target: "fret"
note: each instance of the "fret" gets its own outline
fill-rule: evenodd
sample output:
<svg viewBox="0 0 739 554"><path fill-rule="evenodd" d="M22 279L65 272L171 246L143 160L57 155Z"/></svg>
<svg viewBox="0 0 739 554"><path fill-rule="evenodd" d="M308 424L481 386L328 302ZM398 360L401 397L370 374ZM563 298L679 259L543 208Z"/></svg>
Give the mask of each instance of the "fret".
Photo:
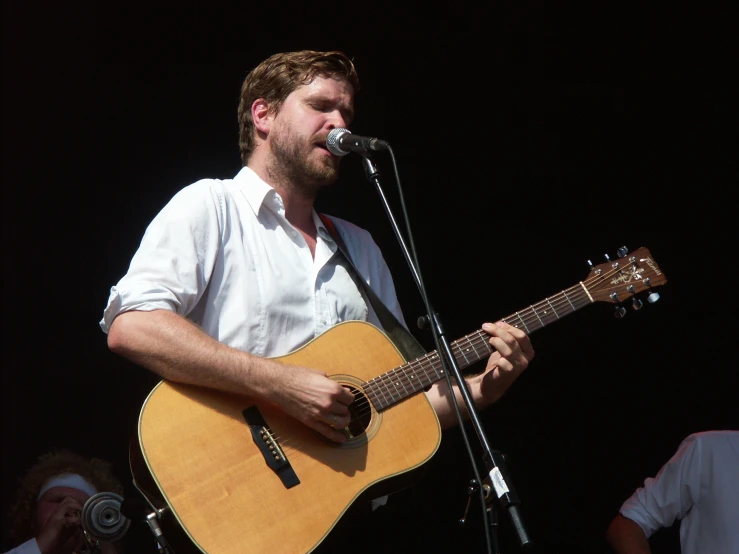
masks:
<svg viewBox="0 0 739 554"><path fill-rule="evenodd" d="M464 367L471 365L471 363L467 357L464 351L469 349L469 347L462 348L460 344L458 347L464 359L466 366ZM472 345L471 344L468 337L464 337L468 339L467 340L468 344ZM457 342L453 343L457 345Z"/></svg>
<svg viewBox="0 0 739 554"><path fill-rule="evenodd" d="M390 373L384 373L380 378L386 388L387 392L391 399L391 404L394 404L400 398L396 398L393 390L394 384L393 380Z"/></svg>
<svg viewBox="0 0 739 554"><path fill-rule="evenodd" d="M472 336L468 334L465 338L466 340L467 338L467 342L472 348L472 350L475 354L475 362L479 361L482 357L478 351L477 352L477 347L470 337Z"/></svg>
<svg viewBox="0 0 739 554"><path fill-rule="evenodd" d="M475 351L479 361L493 352L493 348L490 345L488 341L489 339L489 335L483 331L477 331L477 340L479 340L484 351L482 355L477 351L477 346L475 346Z"/></svg>
<svg viewBox="0 0 739 554"><path fill-rule="evenodd" d="M436 373L437 379L437 380L441 378L443 375L443 369L441 375L439 373L436 369L435 365L434 358L439 359L438 353L434 352L433 351L428 357L431 367L434 371ZM431 381L434 382L436 381Z"/></svg>
<svg viewBox="0 0 739 554"><path fill-rule="evenodd" d="M572 305L572 310L573 312L578 309L570 302L570 298L571 297L567 296L567 291L563 289L562 294L565 298L570 304L571 307Z"/></svg>
<svg viewBox="0 0 739 554"><path fill-rule="evenodd" d="M428 355L424 357L421 367L423 371L422 374L425 380L429 382L423 385L427 386L431 384L436 381L439 377L433 378L429 373L429 365L433 366L431 362L431 357ZM433 369L433 367L430 368Z"/></svg>
<svg viewBox="0 0 739 554"><path fill-rule="evenodd" d="M416 391L420 390L425 387L421 382L412 366L415 362L417 365L421 365L421 361L415 360L408 364L409 369L411 369L410 378L414 380L412 383L413 389Z"/></svg>
<svg viewBox="0 0 739 554"><path fill-rule="evenodd" d="M557 314L556 310L552 304L549 300L548 296L546 299L545 299L551 308L558 320L559 319L560 319L559 315Z"/></svg>
<svg viewBox="0 0 739 554"><path fill-rule="evenodd" d="M525 323L521 316L520 316L519 312L516 312L515 315L520 320L527 332L527 333L529 332L528 328ZM518 327L518 325L515 326Z"/></svg>
<svg viewBox="0 0 739 554"><path fill-rule="evenodd" d="M371 403L375 409L379 410L383 407L380 406L373 388L369 381L364 383L364 390Z"/></svg>
<svg viewBox="0 0 739 554"><path fill-rule="evenodd" d="M403 379L404 378L406 377L405 370L408 364L406 364L398 368L402 371L403 375ZM408 391L405 386L402 379L401 378L400 383L403 387L404 393L405 391L405 396L408 396ZM411 391L414 392L416 391Z"/></svg>
<svg viewBox="0 0 739 554"><path fill-rule="evenodd" d="M399 384L402 386L402 383L399 383L397 378L395 376L396 371L393 371L387 374L391 384L394 388L393 394L394 400L398 401L397 400L405 397L406 395L401 393L400 389Z"/></svg>
<svg viewBox="0 0 739 554"><path fill-rule="evenodd" d="M542 328L543 326L544 328L545 324L537 312L534 306L531 306L531 308L533 312L539 320Z"/></svg>
<svg viewBox="0 0 739 554"><path fill-rule="evenodd" d="M384 392L378 385L377 383L381 377L382 376L378 376L378 377L373 378L370 382L376 391L378 391L383 397L385 405L384 407L386 407L390 405L391 404L387 399Z"/></svg>

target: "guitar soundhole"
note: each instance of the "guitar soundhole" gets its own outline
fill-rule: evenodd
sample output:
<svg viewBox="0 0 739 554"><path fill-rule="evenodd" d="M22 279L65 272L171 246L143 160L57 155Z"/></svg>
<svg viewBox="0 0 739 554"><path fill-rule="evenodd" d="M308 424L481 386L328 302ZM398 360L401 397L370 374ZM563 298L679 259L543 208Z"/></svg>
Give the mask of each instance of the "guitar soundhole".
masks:
<svg viewBox="0 0 739 554"><path fill-rule="evenodd" d="M370 401L361 390L350 385L346 385L355 396L354 401L349 405L349 409L351 417L351 421L347 428L352 437L357 437L365 433L372 419L372 411Z"/></svg>

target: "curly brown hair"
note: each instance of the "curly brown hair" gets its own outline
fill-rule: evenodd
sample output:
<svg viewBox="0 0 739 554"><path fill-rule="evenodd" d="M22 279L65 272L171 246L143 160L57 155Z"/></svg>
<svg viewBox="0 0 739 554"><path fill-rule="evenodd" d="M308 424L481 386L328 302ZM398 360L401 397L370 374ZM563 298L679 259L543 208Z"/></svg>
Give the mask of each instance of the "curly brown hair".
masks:
<svg viewBox="0 0 739 554"><path fill-rule="evenodd" d="M242 85L238 114L240 132L239 137L239 145L242 163L245 167L255 146L254 125L251 113L251 108L255 100L262 98L269 102L273 113L278 111L285 99L298 87L309 83L317 76L345 79L353 87L355 95L359 90L360 86L358 75L352 60L340 51L325 51L303 50L301 51L280 53L270 56L249 72Z"/></svg>
<svg viewBox="0 0 739 554"><path fill-rule="evenodd" d="M52 477L67 473L78 474L90 482L98 491L112 492L123 496L124 488L122 484L114 474L112 464L100 458L87 458L66 448L43 453L19 480L18 486L14 500L8 509L6 521L7 525L6 536L11 544L19 545L34 536L34 515L37 498L42 486Z"/></svg>

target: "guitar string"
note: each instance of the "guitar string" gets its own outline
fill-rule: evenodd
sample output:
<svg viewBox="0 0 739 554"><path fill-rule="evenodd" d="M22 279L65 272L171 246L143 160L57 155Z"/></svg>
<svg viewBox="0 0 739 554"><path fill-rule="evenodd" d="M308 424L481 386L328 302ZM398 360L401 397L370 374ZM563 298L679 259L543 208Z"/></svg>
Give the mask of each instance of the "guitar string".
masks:
<svg viewBox="0 0 739 554"><path fill-rule="evenodd" d="M408 397L407 388L400 380L406 394L398 398L389 387L387 381L388 375L401 371L405 372L405 367L416 363L423 367L425 359L426 366L430 365L437 377L433 379L429 378L430 373L428 369L424 371L429 382L417 389L410 381L406 381L414 394L443 377L443 366L439 357L435 351L409 363L394 369L365 383L363 388L370 389L367 395L363 395L354 406L356 414L360 417L367 417L372 408L366 397L374 394L381 411ZM529 325L533 327L538 320L539 325L534 330L541 328L555 319L552 320L545 324L537 314L535 306L540 306L546 303L551 306L557 318L556 309L568 306L574 302L581 305L577 307L570 305L571 309L565 315L573 312L592 302L583 288L590 291L595 289L595 284L601 283L622 270L619 266L604 274L594 276L577 285L549 297L533 306L502 319L514 321L519 319L526 324L521 317L521 312L534 312L534 316L527 315ZM455 357L461 363L461 357L467 358L461 351L460 343L463 339L471 343L470 336L475 338L474 350L479 359L467 364L475 363L483 359L477 352L477 346L484 346L487 355L493 351L488 342L489 335L481 330L452 343L452 350L456 349ZM285 443L291 450L299 445L286 439ZM556 307L551 304L550 300L556 297L565 298L555 301ZM386 402L388 394L392 402ZM387 395L381 390L384 385ZM373 381L379 381L375 388ZM567 291L571 292L571 296L567 297ZM383 407L381 399L386 403Z"/></svg>
<svg viewBox="0 0 739 554"><path fill-rule="evenodd" d="M569 303L572 309L564 315L571 313L594 301L590 297L586 298L588 292L595 290L595 285L601 285L616 273L623 270L620 266L602 275L597 275L585 281L582 287L576 285L558 294L541 301L527 309L502 319L508 323L515 324L520 321L528 332L541 328L561 317L550 300L557 296L561 296L564 300L555 301L560 310ZM475 363L482 359L476 348L481 345L485 347L485 355L489 355L493 350L488 341L489 337L484 331L478 331L452 343L452 350L458 362L470 364L464 351L461 344L465 339L472 345L478 358L471 363ZM388 378L380 375L379 379L392 399L395 400L393 392L387 382ZM440 367L441 361L434 351L431 357L432 369L436 370ZM384 374L392 379L396 380L394 375L405 368L401 367ZM553 308L554 317L545 309L547 304ZM381 395L386 396L381 387L379 391ZM405 385L401 380L401 384L405 389ZM570 297L567 296L566 292L570 292ZM584 286L587 292L582 291ZM473 336L476 342L471 341ZM539 307L539 312L535 307ZM525 320L522 315L526 316Z"/></svg>
<svg viewBox="0 0 739 554"><path fill-rule="evenodd" d="M414 393L434 382L437 379L416 386L417 381L408 380L405 370L412 362L373 379L369 382L378 381L378 397L385 397L385 390L393 401L396 395L392 385L395 384L395 388L402 397L406 397L409 387ZM480 346L484 347L484 356L489 355L493 351L488 342L490 336L483 331L477 331L452 343L452 349L456 359L461 363L466 362L468 366L483 359L477 351ZM540 309L539 313L535 308L522 311L534 312L534 317L525 313L526 319L522 317L522 312L518 312L513 316L509 316L503 320L512 324L520 319L528 331L530 327L540 328L554 320L548 310L540 308L543 306L551 306L556 318L560 317L556 312L556 308L550 301L556 294L536 304ZM570 297L564 300L555 301L560 309L568 303L574 302L580 305L584 298L581 287L576 285L570 289ZM430 361L432 369L436 370L440 367L441 359L433 352L418 359L419 364L423 365L422 360ZM470 362L465 352L470 352L470 348L461 346L465 340L471 346L477 359ZM443 372L437 372L437 377L443 376ZM550 320L546 324L542 318ZM415 373L411 373L411 378L415 378ZM580 307L576 308L572 306L572 312ZM397 378L401 371L401 379ZM598 276L595 280L602 280ZM567 295L559 293L563 296Z"/></svg>
<svg viewBox="0 0 739 554"><path fill-rule="evenodd" d="M364 393L353 405L354 413L351 419L370 417L374 405L379 404L378 410L382 411L419 392L444 377L444 368L436 350L425 355L393 369L362 384L361 388ZM501 320L515 326L513 322L520 321L526 330L532 327L532 332L560 319L557 310L563 310L563 317L595 302L588 293L607 284L607 280L624 269L619 266L599 275L595 275ZM490 336L481 329L451 343L452 352L459 363L466 363L465 367L480 361L494 351L488 341ZM301 442L297 440L285 439L280 445L284 452L299 455ZM406 372L413 364L420 366L428 382L424 384L415 380L417 372L413 372L409 378ZM462 341L471 344L477 359L469 363L461 345ZM402 395L394 394L391 388L392 383L398 383L403 388ZM482 347L486 352L482 356L476 351ZM282 437L272 435L278 443ZM537 312L537 306L546 308ZM547 313L550 307L554 315ZM376 402L372 402L371 396L375 396ZM401 392L395 384L396 392ZM542 316L549 321L544 323ZM432 377L429 368L435 373ZM630 262L627 267L635 266ZM616 290L615 284L611 289ZM565 314L564 308L568 308Z"/></svg>
<svg viewBox="0 0 739 554"><path fill-rule="evenodd" d="M361 400L355 405L355 412L359 412L359 417L366 416L371 409L370 405L365 396L363 396ZM440 359L434 351L425 356L427 362L429 361L432 368L436 372L437 376L442 375L443 377L443 368L440 374L437 370L440 366ZM585 293L584 293L579 285L576 285L570 289L572 298L566 301L570 302L574 300L578 305L583 301ZM385 409L390 406L396 403L399 399L395 397L395 396L386 383L383 383L392 401L381 407L381 409ZM463 339L460 339L460 341L455 341L452 346L452 350L457 349L457 353L455 353L455 357L461 362L459 354L461 353L465 357L465 361L468 361L462 351L458 343ZM387 379L383 376L379 377L378 391L383 397L387 401L385 393L382 390L383 381ZM593 287L589 285L594 281L600 281L609 277L609 274L604 276L599 276L586 282L591 290ZM476 335L475 341L479 343L482 339L481 336L488 337L489 336L483 332L485 331L479 331L475 334L474 332L472 335ZM404 395L399 398L401 399L408 397L407 391L407 387L400 381L404 389ZM487 341L484 341L483 343L488 353L492 351L488 345ZM400 367L388 373L396 373L400 370L405 371L403 366ZM546 299L545 301L542 301L536 304L540 305L546 302L551 305L550 299ZM363 404L369 409L361 411L359 408ZM299 445L293 443L289 445L291 450ZM545 324L538 315L534 317L536 317L540 320L543 328ZM563 301L559 301L560 308L565 305ZM516 318L520 318L520 312L514 315ZM409 387L410 385L413 391L416 388L409 382ZM464 338L470 342L470 335ZM475 351L478 356L477 351L477 345L474 345ZM373 391L369 390L368 396L371 396ZM375 392L375 397L379 399L379 395ZM531 318L530 319L529 323L536 321ZM434 382L437 379L429 381L429 384ZM365 388L369 389L370 381ZM418 364L423 365L420 358ZM289 441L285 441L284 445L288 445ZM566 293L559 293L566 297ZM513 320L512 315L507 318ZM579 309L572 306L573 310ZM479 361L483 358L479 357L480 358L475 361ZM535 307L532 311L536 312ZM574 291L577 291L577 294L574 294ZM555 313L556 316L556 309L554 309ZM373 381L378 379L376 377ZM587 302L590 303L589 299ZM428 372L425 373L428 375Z"/></svg>

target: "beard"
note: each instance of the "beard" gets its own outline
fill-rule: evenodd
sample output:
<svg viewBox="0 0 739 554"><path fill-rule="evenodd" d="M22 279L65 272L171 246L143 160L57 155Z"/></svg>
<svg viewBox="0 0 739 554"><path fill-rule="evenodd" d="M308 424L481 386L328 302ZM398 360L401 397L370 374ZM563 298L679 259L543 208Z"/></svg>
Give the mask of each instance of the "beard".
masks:
<svg viewBox="0 0 739 554"><path fill-rule="evenodd" d="M314 143L294 134L289 128L283 127L274 137L272 143L272 158L267 168L270 175L283 186L301 194L315 198L320 190L334 183L338 177L338 168L333 159L321 155L319 160L313 155Z"/></svg>

